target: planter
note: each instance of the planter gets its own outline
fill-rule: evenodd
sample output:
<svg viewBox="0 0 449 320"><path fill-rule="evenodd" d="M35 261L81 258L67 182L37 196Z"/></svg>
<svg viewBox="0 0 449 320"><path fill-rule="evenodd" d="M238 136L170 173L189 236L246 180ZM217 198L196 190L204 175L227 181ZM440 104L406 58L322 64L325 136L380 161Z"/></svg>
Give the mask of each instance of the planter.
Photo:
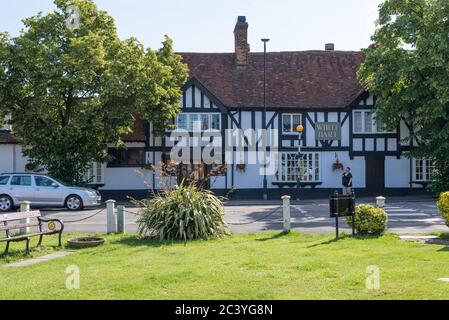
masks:
<svg viewBox="0 0 449 320"><path fill-rule="evenodd" d="M89 237L86 237L82 238L75 238L68 240L68 243L70 247L77 248L84 248L95 247L101 245L105 242L105 238Z"/></svg>

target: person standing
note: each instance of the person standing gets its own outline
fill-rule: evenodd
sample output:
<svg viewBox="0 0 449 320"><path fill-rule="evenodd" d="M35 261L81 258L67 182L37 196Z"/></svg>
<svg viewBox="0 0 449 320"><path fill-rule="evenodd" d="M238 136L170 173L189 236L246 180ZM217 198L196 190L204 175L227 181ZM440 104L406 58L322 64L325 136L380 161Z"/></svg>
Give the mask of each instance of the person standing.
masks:
<svg viewBox="0 0 449 320"><path fill-rule="evenodd" d="M351 169L348 167L346 167L342 176L343 195L350 195L352 191L352 177L353 179L351 172L350 173Z"/></svg>

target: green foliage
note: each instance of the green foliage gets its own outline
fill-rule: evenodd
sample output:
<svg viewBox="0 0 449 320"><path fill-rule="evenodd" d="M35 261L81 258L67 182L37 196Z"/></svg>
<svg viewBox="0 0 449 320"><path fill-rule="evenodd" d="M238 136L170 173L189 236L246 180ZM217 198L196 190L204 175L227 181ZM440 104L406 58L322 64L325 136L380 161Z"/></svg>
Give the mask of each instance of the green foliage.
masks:
<svg viewBox="0 0 449 320"><path fill-rule="evenodd" d="M437 203L437 206L441 214L446 221L446 225L447 223L449 226L449 192L444 192L440 194L439 199Z"/></svg>
<svg viewBox="0 0 449 320"><path fill-rule="evenodd" d="M166 37L160 50L145 49L136 39L120 40L112 17L99 10L91 0L55 0L57 10L45 15L40 14L24 20L25 28L18 37L11 38L6 34L0 34L0 115L11 114L16 134L23 139L24 152L36 165L44 167L55 177L69 183L80 183L92 161L104 161L107 157L104 143L111 143L118 146L122 145L121 136L130 132L136 116L154 123L156 132L164 131L167 120L172 118L179 111L178 100L181 93L180 88L187 79L187 68L173 51L171 39ZM79 10L79 25L75 27L66 22L72 17L71 4Z"/></svg>
<svg viewBox="0 0 449 320"><path fill-rule="evenodd" d="M211 237L223 237L230 234L223 221L224 213L224 208L221 199L208 190L197 188L194 183L187 184L181 183L178 188L167 190L151 199L142 201L143 208L137 220L139 233L144 236L157 237L161 240L181 240L185 241L195 239L207 239Z"/></svg>
<svg viewBox="0 0 449 320"><path fill-rule="evenodd" d="M366 57L365 61L358 73L359 79L371 93L376 94L379 98L376 111L379 118L391 129L395 128L401 119L405 119L412 127L412 136L405 141L411 143L413 139L421 145L411 152L411 156L434 158L437 170L435 178L436 182L431 186L436 191L443 191L449 189L449 124L449 43L448 39L449 29L449 0L387 0L380 6L379 15L379 27L372 38L375 43L374 47L364 50Z"/></svg>
<svg viewBox="0 0 449 320"><path fill-rule="evenodd" d="M356 206L355 214L355 228L358 234L379 234L383 233L387 225L388 217L386 213L382 208L378 208L370 205L363 204ZM352 217L348 216L346 219L347 224L352 228Z"/></svg>

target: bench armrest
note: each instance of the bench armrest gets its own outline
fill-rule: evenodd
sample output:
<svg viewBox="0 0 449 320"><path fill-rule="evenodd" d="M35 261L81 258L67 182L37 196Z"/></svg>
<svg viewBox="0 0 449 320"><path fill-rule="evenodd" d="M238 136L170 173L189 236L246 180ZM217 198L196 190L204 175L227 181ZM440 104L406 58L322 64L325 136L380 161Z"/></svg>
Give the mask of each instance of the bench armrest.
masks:
<svg viewBox="0 0 449 320"><path fill-rule="evenodd" d="M60 224L60 227L59 232L62 232L64 228L64 224L62 220L54 218L46 219L48 218L38 217L39 222L49 223L50 222L56 222Z"/></svg>

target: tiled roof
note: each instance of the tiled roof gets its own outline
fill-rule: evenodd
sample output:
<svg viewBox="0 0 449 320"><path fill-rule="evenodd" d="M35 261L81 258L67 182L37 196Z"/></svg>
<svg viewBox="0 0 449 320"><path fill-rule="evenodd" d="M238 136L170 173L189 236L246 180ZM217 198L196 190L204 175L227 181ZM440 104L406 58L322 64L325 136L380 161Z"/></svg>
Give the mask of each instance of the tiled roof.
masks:
<svg viewBox="0 0 449 320"><path fill-rule="evenodd" d="M0 130L0 144L17 144L21 142L21 139L12 134L11 133L10 131L6 131Z"/></svg>
<svg viewBox="0 0 449 320"><path fill-rule="evenodd" d="M342 108L347 106L363 92L363 88L356 78L356 73L363 60L362 52L346 51L300 51L298 52L267 52L267 107L288 108ZM235 66L235 53L180 53L190 68L190 77L195 77L213 93L227 107L263 107L263 68L264 64L263 53L249 53L249 61L247 66L243 68Z"/></svg>

